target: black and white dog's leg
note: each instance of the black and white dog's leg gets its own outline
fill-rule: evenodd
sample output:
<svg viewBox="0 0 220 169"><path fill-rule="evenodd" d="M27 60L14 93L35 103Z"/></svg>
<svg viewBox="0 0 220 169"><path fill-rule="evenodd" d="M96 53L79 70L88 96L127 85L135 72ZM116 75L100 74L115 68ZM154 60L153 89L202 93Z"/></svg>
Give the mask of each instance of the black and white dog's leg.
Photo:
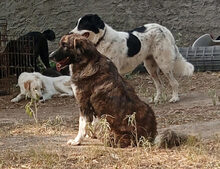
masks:
<svg viewBox="0 0 220 169"><path fill-rule="evenodd" d="M179 98L178 91L179 84L177 80L175 79L172 71L168 72L170 73L165 74L168 79L170 84L172 88L172 97L169 101L169 102L174 103L180 100Z"/></svg>
<svg viewBox="0 0 220 169"><path fill-rule="evenodd" d="M154 102L156 103L160 101L159 100L161 96L161 81L159 76L158 69L159 69L156 62L155 61L152 56L150 56L146 59L145 59L144 63L145 67L153 80L156 88L156 94L154 98L155 99L151 101Z"/></svg>
<svg viewBox="0 0 220 169"><path fill-rule="evenodd" d="M86 116L84 116L80 115L79 120L79 128L78 133L74 140L70 139L67 143L67 144L72 145L80 145L86 134L86 128L87 120Z"/></svg>

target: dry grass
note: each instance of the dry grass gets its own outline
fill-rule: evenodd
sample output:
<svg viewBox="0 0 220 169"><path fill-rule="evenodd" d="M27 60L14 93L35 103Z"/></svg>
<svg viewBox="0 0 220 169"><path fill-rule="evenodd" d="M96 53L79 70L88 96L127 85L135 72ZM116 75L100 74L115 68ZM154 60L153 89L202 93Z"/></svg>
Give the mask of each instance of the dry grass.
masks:
<svg viewBox="0 0 220 169"><path fill-rule="evenodd" d="M65 168L67 169L72 168L100 168L117 169L126 168L131 169L135 168L164 169L186 169L190 168L207 169L220 169L220 138L217 136L208 140L199 140L189 139L187 143L181 146L170 149L161 149L154 146L147 145L143 147L129 148L123 149L106 147L96 140L86 139L83 145L74 147L66 145L67 137L73 137L73 130L76 131L78 127L78 117L69 121L69 117L64 117L57 116L43 121L40 119L38 125L33 122L29 123L11 124L0 127L0 167L5 169L12 168L52 168L56 169ZM209 73L197 73L191 78L186 78L180 79L180 93L188 93L192 91L210 93L210 97L211 105L198 105L185 108L176 106L171 108L167 101L170 96L170 87L165 79L164 85L166 89L159 105L150 105L154 108L159 128L167 127L174 124L183 124L196 122L209 121L215 119L220 119L220 107L217 92L220 88L218 81L220 73L215 73L207 75ZM139 96L151 99L154 97L155 88L149 76L143 75L128 76L128 81L131 82ZM74 99L65 98L56 102L52 100L44 104L40 106L44 108L49 106L57 107L70 105L74 107ZM23 104L13 105L7 109L10 111L10 108L24 107ZM6 103L2 99L2 107L6 108ZM7 140L12 142L7 144ZM72 108L66 110L72 110Z"/></svg>
<svg viewBox="0 0 220 169"><path fill-rule="evenodd" d="M61 116L56 116L54 119L50 118L47 120L41 121L38 123L21 124L10 126L1 127L0 130L0 138L12 136L31 135L46 136L61 135L68 134L72 133L72 128L70 128L69 124L70 122L67 123L67 122L63 120Z"/></svg>
<svg viewBox="0 0 220 169"><path fill-rule="evenodd" d="M34 149L30 149L26 151L21 152L17 152L10 150L5 151L0 158L0 168L115 168L150 168L155 169L161 168L166 169L183 168L183 169L187 168L216 169L220 168L219 153L220 155L220 139L216 139L215 141L209 142L205 144L201 142L189 142L184 145L177 148L169 149L159 149L155 147L150 148L129 148L125 149L104 147L105 146L89 146L85 148L79 147L71 147L67 146L63 147L59 147L51 149L52 145L45 147L38 147ZM215 150L213 154L213 149Z"/></svg>
<svg viewBox="0 0 220 169"><path fill-rule="evenodd" d="M195 140L192 136L192 139L188 139L187 143L181 146L170 149L163 149L148 145L143 147L129 148L123 149L106 147L102 144L85 144L81 146L72 147L67 145L54 142L46 143L42 141L38 145L25 149L19 150L9 148L0 152L0 168L58 168L109 168L115 169L122 168L153 168L174 169L178 168L183 169L187 168L216 169L220 168L220 138L218 137L212 138L211 141ZM30 137L36 135L45 135L52 138L52 136L61 137L65 134L70 134L73 132L67 127L60 116L52 120L50 119L44 122L36 124L29 124L12 128L7 131L11 134L3 137L21 136ZM2 139L3 135L1 135ZM89 139L91 143L91 139Z"/></svg>
<svg viewBox="0 0 220 169"><path fill-rule="evenodd" d="M180 93L189 93L192 91L207 92L207 95L210 91L214 92L213 91L220 89L220 85L218 85L220 81L220 72L197 72L191 77L186 77L176 78L180 84L179 89ZM148 97L149 99L153 98L156 91L153 82L149 76L145 74L141 75L135 75L130 75L127 79L135 88L135 89L139 96L144 97ZM166 95L162 98L162 102L163 104L165 100L163 100L164 98L167 99L166 97L171 97L171 88L168 81L166 77L161 73L160 75L162 80L163 86L163 91L162 95Z"/></svg>

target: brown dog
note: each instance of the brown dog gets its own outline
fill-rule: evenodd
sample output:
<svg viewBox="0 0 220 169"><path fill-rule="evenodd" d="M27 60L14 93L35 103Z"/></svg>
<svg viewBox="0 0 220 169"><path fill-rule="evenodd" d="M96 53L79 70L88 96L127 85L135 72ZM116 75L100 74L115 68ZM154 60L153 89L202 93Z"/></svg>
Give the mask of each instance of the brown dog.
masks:
<svg viewBox="0 0 220 169"><path fill-rule="evenodd" d="M151 141L153 141L157 133L155 116L153 110L144 102L139 99L134 90L121 76L118 72L116 67L109 59L98 52L92 42L82 36L71 34L70 35L66 35L61 38L59 47L51 56L54 60L58 62L57 65L58 69L63 69L66 65L70 65L72 84L73 89L80 108L79 129L77 137L73 140L71 140L67 143L74 145L79 145L86 134L86 123L91 122L94 116L99 118L103 115L106 115L107 122L110 124L111 132L115 137L115 142L122 147L127 147L132 143L136 143L134 133L135 131L138 139L142 136ZM135 111L136 127L129 125L128 122L127 115L132 115Z"/></svg>

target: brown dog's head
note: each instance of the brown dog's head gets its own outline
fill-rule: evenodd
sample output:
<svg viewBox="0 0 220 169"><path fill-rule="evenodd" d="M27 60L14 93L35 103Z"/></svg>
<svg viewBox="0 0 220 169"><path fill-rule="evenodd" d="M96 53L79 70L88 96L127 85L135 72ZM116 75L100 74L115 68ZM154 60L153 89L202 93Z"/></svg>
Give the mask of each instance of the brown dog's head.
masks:
<svg viewBox="0 0 220 169"><path fill-rule="evenodd" d="M75 66L87 66L91 60L93 60L98 57L100 56L93 43L91 42L86 38L80 35L76 34L71 34L67 35L64 35L61 39L59 43L59 48L53 52L50 56L50 58L56 62L57 62L56 66L58 71L59 71L69 65L72 64Z"/></svg>

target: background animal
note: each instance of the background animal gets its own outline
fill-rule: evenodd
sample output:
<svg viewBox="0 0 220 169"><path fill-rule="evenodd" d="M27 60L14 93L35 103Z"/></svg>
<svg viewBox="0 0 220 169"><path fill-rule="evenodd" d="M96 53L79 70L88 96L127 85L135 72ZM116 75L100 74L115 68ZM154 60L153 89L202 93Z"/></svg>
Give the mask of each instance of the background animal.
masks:
<svg viewBox="0 0 220 169"><path fill-rule="evenodd" d="M120 74L128 73L134 69L138 65L143 62L148 72L151 76L153 80L156 87L156 95L154 101L157 102L159 101L161 94L161 81L159 75L159 69L163 72L168 79L170 84L172 88L172 97L169 102L175 102L179 100L178 89L179 85L173 74L180 76L191 76L194 71L194 66L185 60L179 52L172 34L167 28L158 24L147 24L127 32L121 32L115 30L105 23L102 20L98 15L94 14L88 14L79 19L76 26L70 33L76 33L84 36L94 43L99 52L105 55L111 59L117 67Z"/></svg>
<svg viewBox="0 0 220 169"><path fill-rule="evenodd" d="M62 76L62 74L61 73L57 71L55 67L51 67L53 68L48 68L43 71L42 74L43 75L51 77L55 77Z"/></svg>
<svg viewBox="0 0 220 169"><path fill-rule="evenodd" d="M50 68L49 60L48 45L48 40L51 41L55 40L55 33L51 30L47 30L42 33L40 32L30 32L22 36L21 36L16 40L12 40L8 42L2 54L1 55L5 57L8 63L5 63L6 65L10 67L10 75L12 75L16 74L17 78L23 71L30 71L30 67L34 67L34 71L40 71L40 69L37 64L37 60L40 56L40 62L44 68ZM4 64L4 62L0 63Z"/></svg>
<svg viewBox="0 0 220 169"><path fill-rule="evenodd" d="M18 42L19 41L26 38L33 38L34 42L33 46L27 46L25 47L29 47L34 49L34 52L35 58L36 60L39 55L41 59L46 68L50 68L49 59L48 42L46 41L54 41L56 37L54 31L47 29L49 30L45 30L43 33L39 32L30 32L18 38ZM39 69L36 65L35 70L35 71L39 71Z"/></svg>
<svg viewBox="0 0 220 169"><path fill-rule="evenodd" d="M26 97L37 99L39 98L42 102L43 101L53 98L51 97L55 95L64 96L73 96L73 93L70 84L70 76L49 77L43 75L37 72L31 73L24 72L19 76L18 81L18 85L20 88L20 92L16 97L11 100L11 102L18 102Z"/></svg>

